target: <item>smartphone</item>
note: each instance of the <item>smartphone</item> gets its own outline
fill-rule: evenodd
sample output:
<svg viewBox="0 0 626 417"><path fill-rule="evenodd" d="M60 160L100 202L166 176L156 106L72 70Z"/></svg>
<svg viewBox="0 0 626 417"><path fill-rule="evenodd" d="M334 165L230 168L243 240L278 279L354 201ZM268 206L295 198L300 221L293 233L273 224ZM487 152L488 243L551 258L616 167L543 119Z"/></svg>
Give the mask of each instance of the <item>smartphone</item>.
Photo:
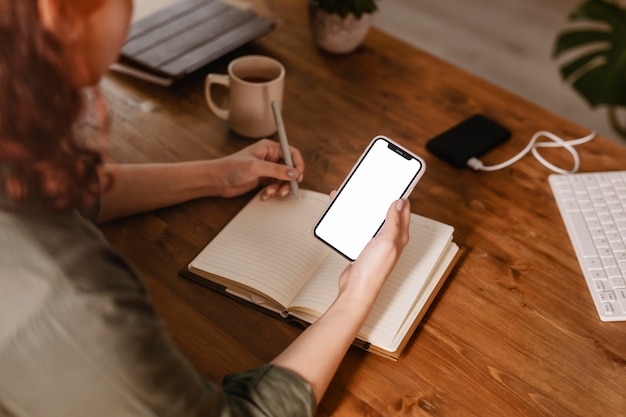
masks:
<svg viewBox="0 0 626 417"><path fill-rule="evenodd" d="M511 132L500 124L480 114L476 114L461 122L455 126L431 139L426 145L426 149L444 161L456 167L461 168L465 167L468 160L473 157L478 157L509 139Z"/></svg>
<svg viewBox="0 0 626 417"><path fill-rule="evenodd" d="M423 160L385 136L375 136L355 165L314 227L313 232L314 236L351 261L355 260L367 244L380 230L385 220L387 211L394 200L408 197L425 170L425 164Z"/></svg>

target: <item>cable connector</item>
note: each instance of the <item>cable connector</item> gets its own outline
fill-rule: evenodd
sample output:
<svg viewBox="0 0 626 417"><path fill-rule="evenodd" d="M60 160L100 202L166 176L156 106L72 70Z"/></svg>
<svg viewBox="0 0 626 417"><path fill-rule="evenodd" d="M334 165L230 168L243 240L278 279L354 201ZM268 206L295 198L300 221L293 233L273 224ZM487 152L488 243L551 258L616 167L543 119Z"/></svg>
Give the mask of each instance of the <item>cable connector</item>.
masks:
<svg viewBox="0 0 626 417"><path fill-rule="evenodd" d="M466 161L467 166L472 169L476 171L483 170L484 166L481 160L477 158L473 157Z"/></svg>

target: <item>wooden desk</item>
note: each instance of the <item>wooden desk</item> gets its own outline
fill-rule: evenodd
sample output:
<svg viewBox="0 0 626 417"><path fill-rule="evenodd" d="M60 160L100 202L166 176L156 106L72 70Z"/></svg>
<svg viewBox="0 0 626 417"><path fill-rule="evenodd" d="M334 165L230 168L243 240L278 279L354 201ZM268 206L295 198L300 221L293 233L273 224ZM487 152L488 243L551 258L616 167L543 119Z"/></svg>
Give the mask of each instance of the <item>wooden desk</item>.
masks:
<svg viewBox="0 0 626 417"><path fill-rule="evenodd" d="M307 26L305 1L271 0L257 2L260 9L277 19L275 32L211 65L206 71L168 90L117 75L107 76L102 85L114 117L111 152L118 161L173 161L212 158L231 153L251 143L228 131L226 124L211 114L203 99L203 75L207 72L223 72L231 58L256 52L281 59L287 70L284 116L290 139L304 153L307 165L303 187L328 192L339 184L372 136L385 134L424 156L428 170L411 197L413 211L448 223L456 227L455 240L468 250L398 363L351 348L319 409L319 416L617 416L626 413L626 322L606 323L599 321L547 182L549 171L529 156L508 169L490 174L450 168L425 151L426 140L477 111L498 120L514 132L510 141L484 158L487 164L503 161L522 149L535 131L547 129L568 139L585 135L588 130L373 29L362 48L348 56L327 56L313 47ZM177 273L227 223L252 195L231 199L208 198L102 226L107 237L136 265L175 341L199 370L218 383L226 373L269 361L301 332L298 328L280 322L180 278ZM583 171L626 169L626 149L601 137L579 148ZM567 165L570 157L563 151L549 155L554 162ZM140 104L149 100L159 108L153 112L143 111Z"/></svg>

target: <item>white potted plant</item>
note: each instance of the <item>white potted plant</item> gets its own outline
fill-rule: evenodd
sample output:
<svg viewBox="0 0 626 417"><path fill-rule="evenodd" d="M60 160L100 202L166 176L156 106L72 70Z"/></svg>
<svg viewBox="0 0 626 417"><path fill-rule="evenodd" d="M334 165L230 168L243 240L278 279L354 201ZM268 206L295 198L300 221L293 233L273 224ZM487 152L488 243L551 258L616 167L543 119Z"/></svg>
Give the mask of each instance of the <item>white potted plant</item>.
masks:
<svg viewBox="0 0 626 417"><path fill-rule="evenodd" d="M338 54L350 53L356 49L362 42L370 28L371 15L378 10L377 0L310 0L309 5L309 20L313 39L316 45L327 52Z"/></svg>

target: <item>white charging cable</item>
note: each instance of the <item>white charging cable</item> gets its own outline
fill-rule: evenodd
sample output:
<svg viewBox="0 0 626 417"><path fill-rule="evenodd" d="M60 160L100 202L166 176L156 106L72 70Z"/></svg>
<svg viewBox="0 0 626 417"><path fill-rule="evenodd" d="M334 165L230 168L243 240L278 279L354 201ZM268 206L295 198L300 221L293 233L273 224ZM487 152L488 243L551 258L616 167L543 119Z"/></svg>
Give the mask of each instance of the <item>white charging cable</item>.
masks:
<svg viewBox="0 0 626 417"><path fill-rule="evenodd" d="M530 151L538 161L551 170L560 174L574 173L578 171L580 164L580 158L574 146L590 141L597 135L594 131L586 136L577 139L569 140L565 140L558 136L548 131L538 131L533 136L526 147L522 151L512 158L500 164L489 166L485 166L479 158L471 158L467 161L467 165L474 170L491 171L499 170L509 166L516 162L524 156ZM572 170L566 170L556 166L549 162L539 154L537 149L542 147L550 147L554 148L559 147L565 148L572 155L574 162L574 166ZM546 137L552 140L552 142L536 142L540 137Z"/></svg>

